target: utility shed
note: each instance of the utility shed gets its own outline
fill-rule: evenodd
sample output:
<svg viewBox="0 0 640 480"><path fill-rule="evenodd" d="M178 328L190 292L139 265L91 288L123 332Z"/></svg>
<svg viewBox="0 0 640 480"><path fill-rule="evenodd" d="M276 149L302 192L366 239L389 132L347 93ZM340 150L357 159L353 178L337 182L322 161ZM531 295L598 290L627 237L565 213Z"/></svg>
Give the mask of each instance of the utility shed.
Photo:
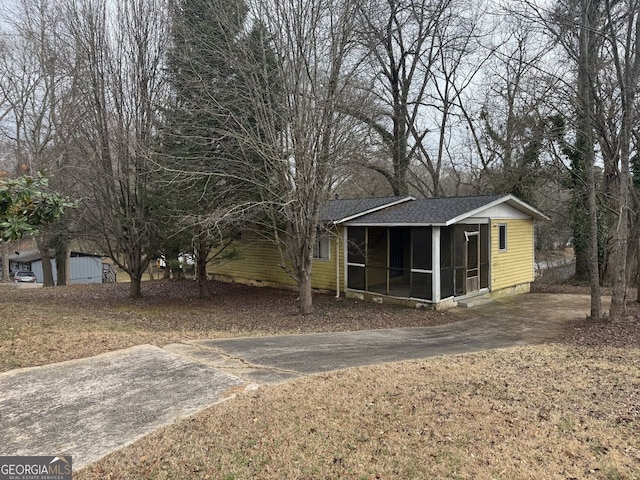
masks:
<svg viewBox="0 0 640 480"><path fill-rule="evenodd" d="M102 257L98 255L87 254L78 252L71 252L70 263L70 276L69 283L74 284L78 284L103 283L103 272ZM31 269L35 274L39 283L42 283L44 278L43 274L42 261L38 254L38 258L31 261ZM57 272L55 259L51 258L51 262L54 282L57 282Z"/></svg>

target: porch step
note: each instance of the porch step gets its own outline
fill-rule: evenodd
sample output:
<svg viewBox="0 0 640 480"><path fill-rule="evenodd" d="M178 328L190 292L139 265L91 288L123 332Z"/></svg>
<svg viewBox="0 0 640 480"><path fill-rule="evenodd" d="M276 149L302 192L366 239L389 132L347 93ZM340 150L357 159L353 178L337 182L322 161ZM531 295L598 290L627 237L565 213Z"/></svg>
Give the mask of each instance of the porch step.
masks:
<svg viewBox="0 0 640 480"><path fill-rule="evenodd" d="M459 307L466 308L470 308L479 306L487 304L492 302L491 298L483 296L477 296L479 297L474 297L462 300L457 302Z"/></svg>

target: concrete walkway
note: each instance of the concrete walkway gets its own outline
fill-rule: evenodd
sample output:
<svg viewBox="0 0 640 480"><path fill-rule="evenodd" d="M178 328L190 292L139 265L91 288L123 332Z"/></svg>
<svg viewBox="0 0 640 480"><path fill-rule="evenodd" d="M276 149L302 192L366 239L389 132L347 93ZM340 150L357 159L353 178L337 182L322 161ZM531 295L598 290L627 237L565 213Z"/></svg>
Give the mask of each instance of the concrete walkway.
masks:
<svg viewBox="0 0 640 480"><path fill-rule="evenodd" d="M73 455L74 469L80 468L162 426L219 402L252 383L274 383L304 375L363 365L470 352L534 343L553 338L560 332L567 320L583 317L590 311L588 296L528 294L504 299L472 309L477 317L463 322L435 327L394 329L354 332L198 341L171 345L161 348L145 345L78 360L0 374L0 455Z"/></svg>
<svg viewBox="0 0 640 480"><path fill-rule="evenodd" d="M201 364L192 362L157 347L144 345L87 358L33 368L14 370L0 375L0 456L69 454L73 456L73 465L76 470L178 418L192 414L222 400L236 389L245 385L242 380Z"/></svg>

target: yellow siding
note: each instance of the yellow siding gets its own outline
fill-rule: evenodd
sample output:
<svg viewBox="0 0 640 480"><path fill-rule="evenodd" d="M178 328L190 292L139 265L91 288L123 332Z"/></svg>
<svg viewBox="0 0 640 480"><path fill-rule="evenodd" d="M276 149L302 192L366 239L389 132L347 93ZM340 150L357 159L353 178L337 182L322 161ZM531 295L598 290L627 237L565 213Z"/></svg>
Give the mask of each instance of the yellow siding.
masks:
<svg viewBox="0 0 640 480"><path fill-rule="evenodd" d="M336 256L339 255L339 269L340 291L344 292L345 279L344 278L344 259L343 250L344 246L343 235L344 229L340 229L332 232L330 240L330 256L329 260L324 260L316 259L313 264L312 271L312 287L316 289L336 291Z"/></svg>
<svg viewBox="0 0 640 480"><path fill-rule="evenodd" d="M263 282L267 284L286 286L296 286L295 282L280 265L282 264L282 259L277 248L272 242L247 233L243 235L243 239L234 243L232 247L239 253L239 257L219 265L211 265L207 272L221 279L225 277L238 282ZM340 291L344 291L344 276L342 248L342 228L337 237L334 231L330 239L330 260L314 260L312 271L312 287L316 289L336 291L336 241L340 248ZM290 269L290 263L287 259L286 264Z"/></svg>
<svg viewBox="0 0 640 480"><path fill-rule="evenodd" d="M491 228L491 274L492 280L491 285L492 291L534 281L533 220L531 219L520 220L498 219L491 219L491 225L507 224L507 251L499 251L499 230L497 226Z"/></svg>

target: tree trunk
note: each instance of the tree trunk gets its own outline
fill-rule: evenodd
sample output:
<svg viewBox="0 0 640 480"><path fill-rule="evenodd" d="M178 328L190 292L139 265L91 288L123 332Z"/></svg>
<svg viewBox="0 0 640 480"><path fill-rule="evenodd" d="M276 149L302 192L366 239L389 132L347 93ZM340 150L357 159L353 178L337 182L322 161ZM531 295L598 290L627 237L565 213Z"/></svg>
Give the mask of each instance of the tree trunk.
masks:
<svg viewBox="0 0 640 480"><path fill-rule="evenodd" d="M600 280L598 256L598 230L597 207L596 188L592 162L587 165L587 170L589 185L589 207L590 229L590 245L589 268L590 278L591 306L590 315L592 320L599 320L602 315Z"/></svg>
<svg viewBox="0 0 640 480"><path fill-rule="evenodd" d="M127 266L129 270L128 271L131 279L129 299L137 300L142 298L141 283L143 275L149 263L149 260L144 258L140 249L136 248L129 253Z"/></svg>
<svg viewBox="0 0 640 480"><path fill-rule="evenodd" d="M37 243L41 258L43 275L43 287L50 287L55 286L53 275L53 267L52 269L50 250L47 241L46 237L37 237Z"/></svg>
<svg viewBox="0 0 640 480"><path fill-rule="evenodd" d="M578 198L574 199L572 207L573 237L574 254L576 259L574 276L576 280L581 281L590 280L590 259L591 247L590 240L591 236L590 225L590 220L588 208L589 202L588 185L584 185L580 182L575 182L573 186L574 190L573 195ZM582 167L586 169L583 163ZM582 162L585 162L583 157Z"/></svg>
<svg viewBox="0 0 640 480"><path fill-rule="evenodd" d="M574 248L575 256L575 269L574 278L579 281L588 280L590 279L589 272L589 262L590 258L589 253L590 249Z"/></svg>
<svg viewBox="0 0 640 480"><path fill-rule="evenodd" d="M11 246L10 242L2 241L2 277L1 281L5 283L10 282L10 260L9 258L10 254Z"/></svg>
<svg viewBox="0 0 640 480"><path fill-rule="evenodd" d="M591 296L591 320L600 320L602 311L601 302L600 279L598 256L598 219L596 189L594 170L595 155L594 151L593 100L593 86L592 82L597 69L596 64L595 34L593 28L595 12L593 3L589 0L582 0L581 5L580 48L578 67L578 96L577 100L579 128L577 142L581 155L583 155L588 187L588 213L590 229L590 248L589 265Z"/></svg>
<svg viewBox="0 0 640 480"><path fill-rule="evenodd" d="M623 187L628 189L628 183L625 183L623 174L621 174L621 185L619 214L620 216L616 230L616 235L613 253L614 283L612 291L612 296L609 314L610 320L614 321L619 319L626 314L627 274L628 226L628 221L627 204L628 194L622 192Z"/></svg>
<svg viewBox="0 0 640 480"><path fill-rule="evenodd" d="M175 280L180 280L185 279L183 266L179 260L176 260L173 262L174 268L171 269L172 277Z"/></svg>
<svg viewBox="0 0 640 480"><path fill-rule="evenodd" d="M614 29L614 23L610 1L606 0L605 4L612 43L613 65L616 73L621 101L621 121L619 139L619 156L613 166L617 167L619 162L617 210L618 216L614 235L613 258L613 278L614 282L610 310L609 314L612 321L618 320L626 314L627 276L627 261L629 229L629 207L631 175L630 170L630 159L633 130L637 123L636 108L637 84L640 77L640 40L639 36L640 24L640 15L637 4L629 5L625 13L627 19L624 34L625 38L619 38L626 44L626 51L622 53L618 50L618 44L616 36L619 32Z"/></svg>
<svg viewBox="0 0 640 480"><path fill-rule="evenodd" d="M640 303L640 239L637 239L636 242L636 279L635 283L636 289L636 303Z"/></svg>
<svg viewBox="0 0 640 480"><path fill-rule="evenodd" d="M393 87L394 102L393 115L393 149L392 153L393 163L393 183L392 187L394 195L399 196L404 195L408 195L409 190L407 176L408 169L407 146L406 105L403 105L400 97L399 88L396 83Z"/></svg>
<svg viewBox="0 0 640 480"><path fill-rule="evenodd" d="M197 242L196 251L196 272L199 291L199 298L211 298L211 291L210 291L207 279L207 263L209 251L209 246L207 240L201 240Z"/></svg>
<svg viewBox="0 0 640 480"><path fill-rule="evenodd" d="M59 286L64 286L70 284L70 248L67 242L64 245L58 242L55 254L56 266L57 279L56 284Z"/></svg>
<svg viewBox="0 0 640 480"><path fill-rule="evenodd" d="M311 271L307 271L302 273L300 277L299 284L299 310L301 315L308 315L313 313L312 287L311 284Z"/></svg>
<svg viewBox="0 0 640 480"><path fill-rule="evenodd" d="M141 284L142 276L139 274L130 274L131 279L130 288L129 298L133 300L137 300L142 298Z"/></svg>

